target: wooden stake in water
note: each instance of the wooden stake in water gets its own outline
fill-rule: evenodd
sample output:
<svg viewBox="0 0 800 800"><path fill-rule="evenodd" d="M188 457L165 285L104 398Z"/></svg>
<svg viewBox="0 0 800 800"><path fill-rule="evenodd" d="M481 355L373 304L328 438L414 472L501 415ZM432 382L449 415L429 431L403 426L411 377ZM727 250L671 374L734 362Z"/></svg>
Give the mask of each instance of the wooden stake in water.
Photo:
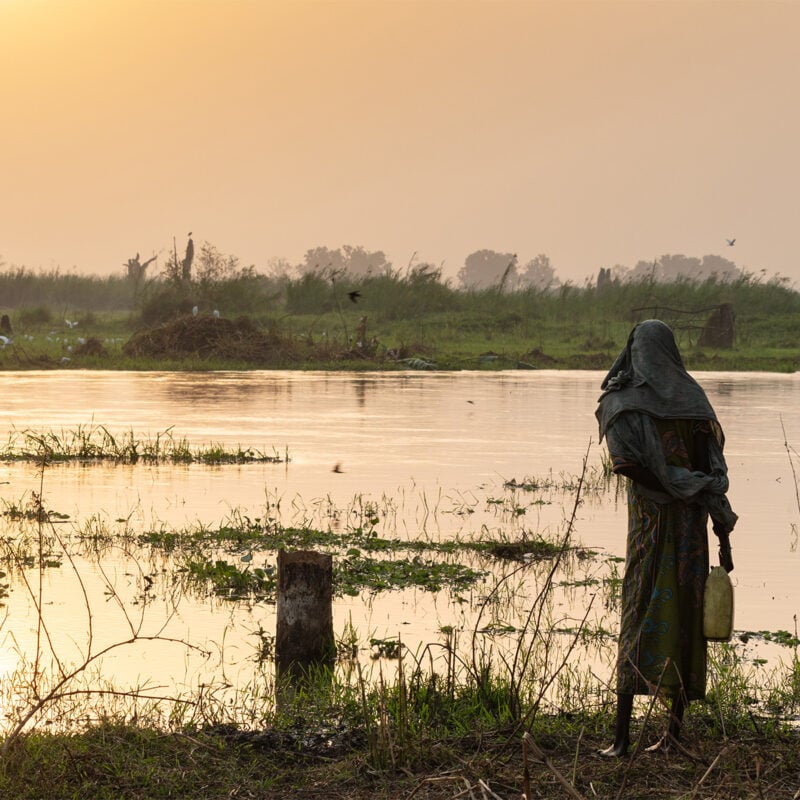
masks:
<svg viewBox="0 0 800 800"><path fill-rule="evenodd" d="M278 569L276 643L276 666L279 674L300 675L317 666L332 666L335 658L335 645L332 612L332 555L310 551L291 551L279 550L277 559Z"/></svg>

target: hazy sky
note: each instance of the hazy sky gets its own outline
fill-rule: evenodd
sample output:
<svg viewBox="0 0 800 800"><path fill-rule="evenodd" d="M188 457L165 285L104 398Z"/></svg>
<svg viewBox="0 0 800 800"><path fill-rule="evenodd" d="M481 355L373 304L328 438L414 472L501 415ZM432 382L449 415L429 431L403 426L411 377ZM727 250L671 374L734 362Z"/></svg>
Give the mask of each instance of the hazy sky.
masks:
<svg viewBox="0 0 800 800"><path fill-rule="evenodd" d="M263 270L275 256L297 262L308 248L349 244L384 250L396 267L413 258L443 265L452 276L475 249L517 252L521 262L546 252L562 280L580 281L600 268L670 254L722 254L746 269L800 278L795 242L800 205L800 2L546 0L539 2L432 0L0 0L0 259L7 265L102 274L117 272L137 250L145 257L184 245L187 232Z"/></svg>

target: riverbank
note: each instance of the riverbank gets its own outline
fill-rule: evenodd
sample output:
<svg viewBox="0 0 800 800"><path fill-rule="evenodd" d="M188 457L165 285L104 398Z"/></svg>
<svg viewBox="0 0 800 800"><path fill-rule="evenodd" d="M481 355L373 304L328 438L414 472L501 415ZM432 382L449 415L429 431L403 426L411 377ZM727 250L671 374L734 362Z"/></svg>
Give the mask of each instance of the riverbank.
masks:
<svg viewBox="0 0 800 800"><path fill-rule="evenodd" d="M800 784L800 741L796 733L759 730L755 720L752 728L725 735L707 728L707 721L689 722L682 742L669 753L636 753L628 758L608 760L595 755L612 734L595 718L541 719L526 743L520 730L484 730L447 737L428 736L423 730L409 740L394 742L390 764L374 765L364 730L310 732L305 738L273 731L249 733L224 728L167 733L131 724L104 723L75 735L31 734L21 739L5 757L0 772L0 796L20 800L46 800L71 797L99 800L140 800L163 797L185 800L240 798L268 800L291 797L347 798L351 800L455 800L459 798L616 798L651 800L658 798L763 798L793 800Z"/></svg>
<svg viewBox="0 0 800 800"><path fill-rule="evenodd" d="M219 275L177 283L161 277L143 282L111 277L104 279L59 274L37 275L18 270L0 275L0 369L229 370L278 369L307 370L428 370L605 369L612 363L637 321L658 317L672 327L688 367L693 370L795 372L800 368L800 294L783 279L742 274L734 280L680 278L671 282L606 280L600 285L469 289L454 289L435 269L359 276L322 270L295 276L263 276L251 270L232 276Z"/></svg>
<svg viewBox="0 0 800 800"><path fill-rule="evenodd" d="M161 324L142 327L133 315L86 315L65 326L59 323L35 326L10 338L0 349L0 370L39 370L202 371L267 369L344 371L577 370L604 370L611 366L635 322L621 321L576 326L575 321L518 322L509 326L489 315L478 318L473 314L427 315L414 321L413 331L406 320L372 324L367 316L354 317L351 311L350 318L300 316L277 324L274 320L240 317L234 319L202 313L181 315ZM701 343L696 331L675 328L686 366L692 371L795 372L800 368L800 342L785 333L797 319L776 320L774 327L758 335L743 336L731 347L710 347Z"/></svg>

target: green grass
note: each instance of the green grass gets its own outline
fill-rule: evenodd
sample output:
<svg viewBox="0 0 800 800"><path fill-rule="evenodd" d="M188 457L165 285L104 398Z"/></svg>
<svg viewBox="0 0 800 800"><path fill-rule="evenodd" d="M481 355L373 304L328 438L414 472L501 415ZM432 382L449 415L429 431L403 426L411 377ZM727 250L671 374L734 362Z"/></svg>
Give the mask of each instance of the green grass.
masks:
<svg viewBox="0 0 800 800"><path fill-rule="evenodd" d="M507 703L510 687L500 678L480 684L462 681L450 673L431 677L411 669L404 679L388 679L370 688L336 681L299 691L279 713L266 712L256 727L249 729L199 716L190 721L177 715L168 727L112 717L69 730L33 731L15 740L0 762L0 796L22 800L90 797L105 800L139 800L162 797L182 798L345 796L358 800L420 796L436 800L465 796L521 797L530 786L530 797L568 796L559 780L566 780L580 797L617 797L769 798L783 800L795 797L800 766L799 735L763 717L694 702L687 716L682 744L689 755L679 752L668 758L645 754L606 762L594 754L611 736L609 715L602 705L543 713L521 724ZM647 717L643 707L634 721L634 736L645 726L645 741L656 738L667 717L658 707ZM522 745L525 732L547 763Z"/></svg>
<svg viewBox="0 0 800 800"><path fill-rule="evenodd" d="M134 464L138 463L151 464L163 463L182 464L198 463L208 465L259 463L283 463L288 461L288 451L281 455L276 451L268 453L253 448L231 447L215 444L192 447L185 438L176 437L171 428L150 436L137 436L132 430L115 435L104 426L91 424L60 431L11 430L5 445L0 446L0 462L24 461L54 463L62 462Z"/></svg>
<svg viewBox="0 0 800 800"><path fill-rule="evenodd" d="M278 279L252 275L176 287L162 281L151 282L137 292L121 278L95 279L55 274L35 275L24 272L0 273L0 293L13 328L12 342L0 350L0 369L71 368L146 370L282 369L419 369L608 368L637 320L655 315L673 325L689 369L795 371L800 363L800 295L781 281L762 282L748 275L731 282L682 280L671 283L613 283L602 288L566 285L552 291L459 291L432 275L386 275L363 278L343 276L334 283L320 275ZM200 319L208 319L213 308L229 321L245 315L273 346L267 351L200 349L196 352L127 355L122 348L135 333L190 313L193 305L200 306ZM736 316L736 343L731 349L698 347L699 332L714 305L732 303ZM357 305L346 298L351 289L361 292Z"/></svg>

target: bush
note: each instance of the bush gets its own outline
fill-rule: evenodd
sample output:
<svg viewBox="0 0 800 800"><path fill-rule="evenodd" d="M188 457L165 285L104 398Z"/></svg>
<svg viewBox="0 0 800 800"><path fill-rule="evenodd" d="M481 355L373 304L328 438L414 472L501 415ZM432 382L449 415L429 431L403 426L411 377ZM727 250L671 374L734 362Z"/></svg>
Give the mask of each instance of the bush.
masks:
<svg viewBox="0 0 800 800"><path fill-rule="evenodd" d="M143 301L140 314L142 323L147 327L167 322L179 316L190 313L194 304L188 295L188 291L181 286L169 285L163 285Z"/></svg>
<svg viewBox="0 0 800 800"><path fill-rule="evenodd" d="M38 306L30 308L22 308L17 313L18 325L23 328L42 326L51 324L53 317L51 310L45 306Z"/></svg>

